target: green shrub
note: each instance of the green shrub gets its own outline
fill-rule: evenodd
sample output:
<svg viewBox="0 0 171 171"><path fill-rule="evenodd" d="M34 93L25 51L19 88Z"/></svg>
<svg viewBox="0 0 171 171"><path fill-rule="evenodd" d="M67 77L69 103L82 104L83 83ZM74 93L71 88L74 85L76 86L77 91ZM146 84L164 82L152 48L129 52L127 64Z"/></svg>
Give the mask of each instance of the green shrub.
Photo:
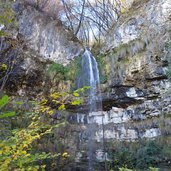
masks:
<svg viewBox="0 0 171 171"><path fill-rule="evenodd" d="M66 67L60 64L54 63L52 64L51 64L48 70L48 73L50 77L52 77L53 80L57 79L56 80L56 81L65 80L67 79L67 74L69 71L70 70Z"/></svg>
<svg viewBox="0 0 171 171"><path fill-rule="evenodd" d="M73 84L77 82L75 82L80 75L81 71L81 66L82 68L81 64L82 58L83 57L79 56L75 58L74 61L73 61L67 66L69 71L67 74L67 76L69 79L70 80L73 82Z"/></svg>
<svg viewBox="0 0 171 171"><path fill-rule="evenodd" d="M118 170L119 168L121 169L126 168L138 170L144 170L146 171L149 167L149 171L158 171L158 169L154 167L158 167L161 162L164 161L167 155L166 156L166 151L168 151L169 147L169 145L165 144L164 146L160 144L162 144L155 140L151 140L147 141L141 141L133 143L124 144L120 144L115 147L114 146L114 150L109 152L108 153L110 160L108 163L110 167L110 169Z"/></svg>
<svg viewBox="0 0 171 171"><path fill-rule="evenodd" d="M112 166L115 168L124 167L126 166L130 168L135 168L136 162L135 164L136 160L136 159L133 151L129 150L128 148L122 147L120 148L119 148L115 151L111 153L109 153L109 155L112 160Z"/></svg>
<svg viewBox="0 0 171 171"><path fill-rule="evenodd" d="M159 161L159 157L161 154L162 149L159 144L158 144L154 141L149 141L149 142L140 148L137 152L137 157L136 155L137 160L136 164L137 168L146 168L150 166L150 165L154 165L158 163Z"/></svg>

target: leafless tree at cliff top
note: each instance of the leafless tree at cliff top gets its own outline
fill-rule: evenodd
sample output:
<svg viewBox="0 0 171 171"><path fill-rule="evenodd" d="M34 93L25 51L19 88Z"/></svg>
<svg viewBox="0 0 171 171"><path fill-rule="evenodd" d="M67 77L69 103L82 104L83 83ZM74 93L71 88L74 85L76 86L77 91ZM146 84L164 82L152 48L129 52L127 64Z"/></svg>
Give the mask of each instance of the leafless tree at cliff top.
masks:
<svg viewBox="0 0 171 171"><path fill-rule="evenodd" d="M42 11L55 18L62 20L62 21L69 29L73 31L74 34L82 40L86 40L87 44L88 43L92 40L90 39L100 40L101 36L103 36L109 29L117 20L121 12L122 4L122 0L25 0L26 2L31 4L35 6Z"/></svg>

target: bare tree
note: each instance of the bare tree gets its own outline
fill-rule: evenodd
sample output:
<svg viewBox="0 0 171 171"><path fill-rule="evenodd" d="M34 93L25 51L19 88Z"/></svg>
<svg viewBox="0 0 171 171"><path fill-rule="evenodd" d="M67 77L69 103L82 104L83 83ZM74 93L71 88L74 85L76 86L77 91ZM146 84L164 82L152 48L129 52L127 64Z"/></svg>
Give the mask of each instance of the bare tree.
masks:
<svg viewBox="0 0 171 171"><path fill-rule="evenodd" d="M65 9L63 15L66 16L63 20L65 23L69 23L69 28L82 40L86 40L87 43L87 38L91 36L89 35L93 36L95 40L99 39L112 27L113 23L117 21L121 12L121 8L122 4L121 5L121 0L96 0L92 1L88 0L81 1L79 0L75 0L75 3L72 4L72 6L68 7L69 0L62 0L64 8ZM83 29L86 29L86 31L83 31ZM83 33L84 32L84 35L82 35Z"/></svg>
<svg viewBox="0 0 171 171"><path fill-rule="evenodd" d="M98 40L99 41L112 26L118 19L121 13L121 11L123 7L122 2L124 0L70 0L24 0L31 4L35 6L40 10L47 13L49 15L59 19L71 30L72 30L75 35L82 40L86 40L86 42L90 42L90 38L92 40L91 35L96 41Z"/></svg>
<svg viewBox="0 0 171 171"><path fill-rule="evenodd" d="M83 0L82 9L80 15L80 17L77 29L76 30L75 35L77 35L80 29L84 16L84 10L85 4L85 0Z"/></svg>

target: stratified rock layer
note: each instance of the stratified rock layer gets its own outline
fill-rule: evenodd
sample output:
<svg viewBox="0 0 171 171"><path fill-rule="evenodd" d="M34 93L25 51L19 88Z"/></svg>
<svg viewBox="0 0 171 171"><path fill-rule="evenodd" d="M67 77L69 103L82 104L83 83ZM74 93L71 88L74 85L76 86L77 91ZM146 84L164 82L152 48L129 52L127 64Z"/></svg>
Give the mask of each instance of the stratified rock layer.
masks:
<svg viewBox="0 0 171 171"><path fill-rule="evenodd" d="M166 51L165 46L169 41L171 34L170 30L171 22L170 16L171 12L171 2L168 0L151 0L149 1L142 2L140 6L134 6L126 13L122 15L116 25L112 28L107 36L100 55L106 60L106 64L103 67L103 73L107 75L108 79L107 84L103 86L102 94L103 110L104 111L94 112L88 115L86 114L77 114L76 119L79 124L94 124L95 126L94 138L97 142L108 141L113 141L117 140L122 141L134 141L140 139L149 139L161 136L170 135L171 122L170 118L171 108L171 85L166 76L168 64L167 60L170 54ZM83 131L83 136L86 140L87 131ZM160 125L165 125L164 127Z"/></svg>

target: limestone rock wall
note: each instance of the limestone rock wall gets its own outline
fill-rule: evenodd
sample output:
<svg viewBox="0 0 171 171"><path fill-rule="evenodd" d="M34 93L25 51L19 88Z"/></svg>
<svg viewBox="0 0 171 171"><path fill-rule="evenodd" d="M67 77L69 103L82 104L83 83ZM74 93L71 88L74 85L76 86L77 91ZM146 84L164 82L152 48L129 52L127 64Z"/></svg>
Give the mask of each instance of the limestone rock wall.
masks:
<svg viewBox="0 0 171 171"><path fill-rule="evenodd" d="M136 40L137 39L141 39L145 41L151 40L155 38L159 38L156 35L165 33L165 31L169 29L170 25L170 21L171 3L169 0L151 0L146 2L142 1L142 4L139 6L137 3L133 4L129 11L122 15L117 23L110 31L106 37L105 44L104 48L103 46L103 51L107 51L107 50L111 51L115 48L121 46L119 45L130 43L130 41ZM160 41L166 41L161 39Z"/></svg>
<svg viewBox="0 0 171 171"><path fill-rule="evenodd" d="M103 85L102 96L103 111L95 112L88 114L78 114L75 116L76 120L80 125L84 124L84 128L82 133L84 138L88 134L85 130L85 125L94 124L94 138L97 142L108 141L134 141L139 139L154 138L160 136L170 136L171 121L170 117L171 111L171 84L167 78L168 61L169 56L165 48L165 44L170 40L171 36L170 28L171 24L171 2L168 0L150 0L148 1L143 1L140 6L133 6L127 13L122 15L117 23L106 36L105 42L101 51L101 54L106 61L103 67L103 72L105 72L108 78L107 84Z"/></svg>
<svg viewBox="0 0 171 171"><path fill-rule="evenodd" d="M20 37L24 37L24 39L28 48L36 55L34 56L40 56L44 59L49 60L65 65L69 63L72 59L80 54L82 50L82 47L77 38L72 34L70 30L69 30L64 26L60 20L54 19L52 17L48 16L44 13L39 11L34 7L30 5L22 3L23 2L19 1L14 5L14 8L17 13L19 24L19 35Z"/></svg>
<svg viewBox="0 0 171 171"><path fill-rule="evenodd" d="M60 20L53 18L49 16L44 12L36 8L36 6L29 4L24 1L19 0L13 3L13 8L16 13L16 20L14 24L16 24L17 29L12 28L8 30L9 36L0 38L1 43L0 62L6 64L11 70L9 76L7 80L5 80L5 74L0 71L0 86L4 85L4 90L8 90L8 94L23 96L28 96L28 98L37 98L41 94L46 94L51 90L59 88L59 90L64 89L67 91L70 87L70 80L65 82L64 80L56 81L49 76L49 67L55 63L61 64L65 66L75 59L73 57L78 57L82 52L83 48L79 40L75 37L73 33L64 26Z"/></svg>

